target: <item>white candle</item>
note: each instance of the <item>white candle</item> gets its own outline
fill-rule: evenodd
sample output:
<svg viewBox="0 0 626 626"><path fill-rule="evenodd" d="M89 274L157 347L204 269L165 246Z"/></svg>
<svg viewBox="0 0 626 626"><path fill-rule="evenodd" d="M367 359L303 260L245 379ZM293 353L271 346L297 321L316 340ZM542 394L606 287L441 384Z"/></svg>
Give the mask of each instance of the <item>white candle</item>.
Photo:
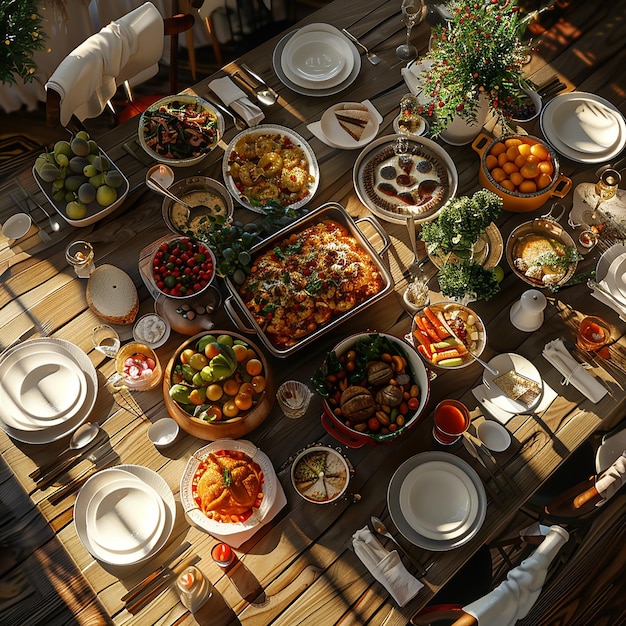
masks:
<svg viewBox="0 0 626 626"><path fill-rule="evenodd" d="M173 170L168 166L163 164L152 166L152 168L147 172L147 177L159 183L164 187L168 188L174 181L174 175Z"/></svg>

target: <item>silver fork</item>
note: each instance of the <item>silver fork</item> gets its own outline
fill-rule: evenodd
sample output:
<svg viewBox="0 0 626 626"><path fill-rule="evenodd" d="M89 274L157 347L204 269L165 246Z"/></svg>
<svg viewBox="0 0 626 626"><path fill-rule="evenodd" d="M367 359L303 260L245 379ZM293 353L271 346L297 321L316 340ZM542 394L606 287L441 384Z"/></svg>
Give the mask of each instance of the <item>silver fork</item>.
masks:
<svg viewBox="0 0 626 626"><path fill-rule="evenodd" d="M382 61L380 57L373 52L369 51L369 49L354 36L350 32L345 29L342 29L343 34L360 47L364 50L368 59L371 64L376 65Z"/></svg>

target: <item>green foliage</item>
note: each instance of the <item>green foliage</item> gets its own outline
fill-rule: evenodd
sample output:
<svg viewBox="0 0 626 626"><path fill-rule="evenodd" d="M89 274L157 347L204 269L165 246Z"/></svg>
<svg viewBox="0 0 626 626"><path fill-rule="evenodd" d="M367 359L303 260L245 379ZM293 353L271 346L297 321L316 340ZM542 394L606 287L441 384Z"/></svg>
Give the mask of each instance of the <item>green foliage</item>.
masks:
<svg viewBox="0 0 626 626"><path fill-rule="evenodd" d="M436 116L436 122L431 127L431 132L436 136L447 127L456 114L475 120L481 94L488 96L490 106L504 117L510 117L509 111L522 100L521 86L530 85L522 76L525 53L519 34L525 21L521 16L516 0L494 0L483 2L472 0L451 0L447 5L453 16L451 22L433 27L433 46L426 58L435 61L424 75L429 102L423 111L430 116Z"/></svg>
<svg viewBox="0 0 626 626"><path fill-rule="evenodd" d="M499 283L493 269L486 269L478 264L466 261L457 261L447 264L441 269L438 275L438 279L441 291L444 296L462 299L467 296L480 300L490 300L499 290Z"/></svg>
<svg viewBox="0 0 626 626"><path fill-rule="evenodd" d="M500 215L503 203L501 198L496 194L485 189L477 191L472 197L464 196L454 198L442 209L437 219L422 226L420 237L427 245L428 249L431 254L438 249L444 252L456 252L469 249L485 231L488 225Z"/></svg>
<svg viewBox="0 0 626 626"><path fill-rule="evenodd" d="M40 30L42 20L37 11L38 0L3 0L0 4L0 82L4 83L15 84L15 77L19 76L26 82L32 81L37 68L33 61L32 56L34 52L43 48L45 44L45 34Z"/></svg>

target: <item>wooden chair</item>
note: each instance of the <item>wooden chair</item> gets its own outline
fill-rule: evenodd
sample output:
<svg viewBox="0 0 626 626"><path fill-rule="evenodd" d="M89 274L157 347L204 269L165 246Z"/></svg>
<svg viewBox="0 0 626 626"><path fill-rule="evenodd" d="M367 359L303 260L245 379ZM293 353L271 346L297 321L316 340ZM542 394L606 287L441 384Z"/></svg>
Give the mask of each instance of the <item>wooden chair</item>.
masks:
<svg viewBox="0 0 626 626"><path fill-rule="evenodd" d="M178 93L178 35L192 29L195 17L191 14L178 14L168 18L163 18L164 35L171 37L170 38L169 93ZM54 127L58 126L60 122L61 95L47 85L46 90L46 121L49 126ZM164 95L160 94L136 100L132 100L127 111L118 116L119 123L139 113L152 103ZM74 117L71 124L76 127L81 127L82 123Z"/></svg>

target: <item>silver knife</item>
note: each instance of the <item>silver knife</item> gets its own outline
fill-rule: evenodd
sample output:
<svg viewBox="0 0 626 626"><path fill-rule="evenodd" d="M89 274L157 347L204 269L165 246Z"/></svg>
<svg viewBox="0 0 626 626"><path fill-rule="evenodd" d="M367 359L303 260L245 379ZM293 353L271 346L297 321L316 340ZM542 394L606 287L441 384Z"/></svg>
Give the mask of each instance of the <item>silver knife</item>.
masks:
<svg viewBox="0 0 626 626"><path fill-rule="evenodd" d="M279 97L276 91L266 83L266 82L260 75L255 72L244 63L241 64L242 69L255 79L261 84L266 87L271 94L277 98Z"/></svg>

